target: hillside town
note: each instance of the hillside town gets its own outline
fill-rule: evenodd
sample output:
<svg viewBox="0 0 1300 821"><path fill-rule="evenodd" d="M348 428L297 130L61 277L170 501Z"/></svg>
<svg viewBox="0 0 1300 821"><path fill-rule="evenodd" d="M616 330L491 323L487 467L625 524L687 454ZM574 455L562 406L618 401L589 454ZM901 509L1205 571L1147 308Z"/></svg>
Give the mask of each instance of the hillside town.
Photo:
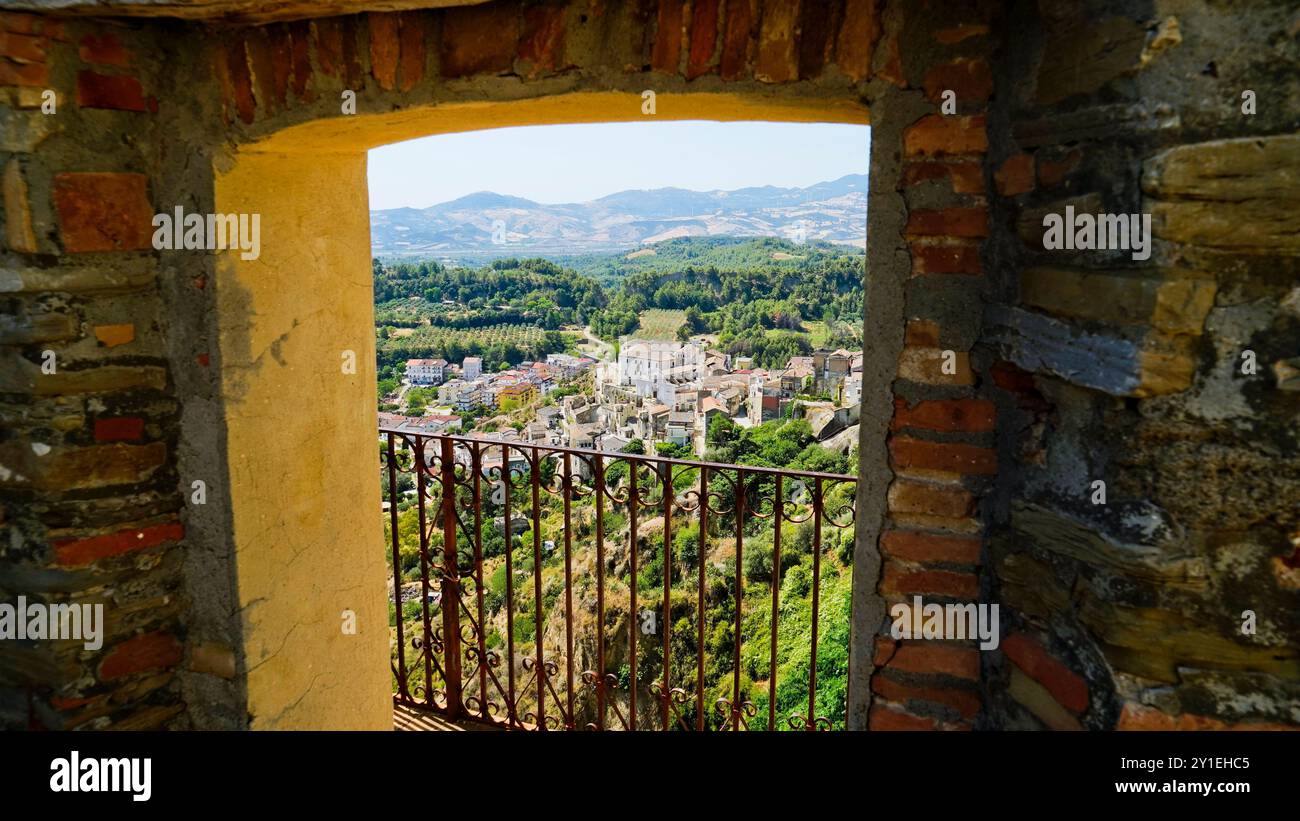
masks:
<svg viewBox="0 0 1300 821"><path fill-rule="evenodd" d="M481 357L466 357L459 366L441 359L413 359L406 361L404 382L396 395L386 398L388 407L401 406L401 398L413 388L437 390L437 400L420 415L380 412L381 428L427 435L463 433L487 439L618 452L639 439L647 452L667 451L677 456L705 456L709 426L716 417L724 417L739 427L753 427L776 419L801 418L807 420L815 437L831 450L847 454L856 442L862 387L862 351L816 350L811 355L792 357L782 369L755 368L751 359L711 349L706 336L677 342L621 338L614 361L561 353L548 354L545 362L528 362L494 373L484 373Z"/></svg>

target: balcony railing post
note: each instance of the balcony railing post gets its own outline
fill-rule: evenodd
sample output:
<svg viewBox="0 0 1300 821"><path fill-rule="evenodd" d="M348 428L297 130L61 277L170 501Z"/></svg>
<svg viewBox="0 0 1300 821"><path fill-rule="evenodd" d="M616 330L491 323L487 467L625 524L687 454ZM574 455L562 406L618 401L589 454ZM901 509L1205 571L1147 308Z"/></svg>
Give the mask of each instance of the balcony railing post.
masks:
<svg viewBox="0 0 1300 821"><path fill-rule="evenodd" d="M443 573L441 601L447 709L448 716L455 719L463 712L461 672L461 641L459 611L460 601L460 586L457 562L457 534L455 464L454 442L444 436L440 441L443 554Z"/></svg>

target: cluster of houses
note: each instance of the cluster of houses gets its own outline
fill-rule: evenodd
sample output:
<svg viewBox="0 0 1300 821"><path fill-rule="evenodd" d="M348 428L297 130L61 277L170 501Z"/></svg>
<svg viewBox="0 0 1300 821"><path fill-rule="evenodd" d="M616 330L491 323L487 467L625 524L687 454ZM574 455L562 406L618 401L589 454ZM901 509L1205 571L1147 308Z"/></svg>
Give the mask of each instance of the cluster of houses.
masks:
<svg viewBox="0 0 1300 821"><path fill-rule="evenodd" d="M511 407L512 399L519 407L549 394L560 383L595 367L594 393L564 396L559 402L543 406L521 431L509 426L481 437L495 440L620 452L635 438L652 448L655 443L670 443L704 456L708 427L715 416L724 416L743 428L774 420L798 414L809 422L814 434L829 446L847 451L853 441L860 410L862 375L862 351L818 350L810 356L793 357L782 369L754 368L751 358L713 350L700 338L684 342L651 341L623 338L616 362L598 362L591 358L552 353L544 363L523 363L516 368L490 375L482 373L481 360L470 356L459 369L441 360L410 360L406 371L411 384L440 384L439 403L453 410ZM381 426L425 434L443 433L460 422L456 415L435 413L418 419L380 413Z"/></svg>
<svg viewBox="0 0 1300 821"><path fill-rule="evenodd" d="M754 368L751 358L708 349L701 338L682 343L624 338L621 342L617 361L598 364L594 395L567 396L556 406L542 409L523 433L529 442L618 451L635 438L649 444L670 443L704 456L708 426L715 416L725 416L741 427L756 426L770 420L791 417L798 401L800 415L808 420L818 438L826 440L857 424L861 398L862 352L817 350L810 356L792 358L784 369Z"/></svg>
<svg viewBox="0 0 1300 821"><path fill-rule="evenodd" d="M481 357L466 357L459 368L442 359L411 359L406 364L406 377L412 386L438 386L438 402L461 413L475 409L491 409L525 406L548 394L562 382L576 377L596 364L596 359L559 353L548 354L545 362L524 362L514 368L493 373L483 373Z"/></svg>
<svg viewBox="0 0 1300 821"><path fill-rule="evenodd" d="M438 405L453 413L431 413L417 418L390 413L380 413L380 424L385 427L432 435L445 432L460 423L457 414L475 410L506 410L529 405L550 393L563 382L574 378L593 367L598 361L590 357L579 357L561 353L548 354L545 362L524 362L514 368L493 373L484 373L481 357L466 357L459 367L442 359L411 359L406 362L405 379L413 387L438 387Z"/></svg>

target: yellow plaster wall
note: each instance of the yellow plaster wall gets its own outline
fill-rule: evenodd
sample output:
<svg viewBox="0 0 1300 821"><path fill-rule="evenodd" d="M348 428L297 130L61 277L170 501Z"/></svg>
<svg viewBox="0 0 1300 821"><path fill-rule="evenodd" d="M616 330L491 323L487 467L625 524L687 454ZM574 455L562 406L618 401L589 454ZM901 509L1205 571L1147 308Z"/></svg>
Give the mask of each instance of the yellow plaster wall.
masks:
<svg viewBox="0 0 1300 821"><path fill-rule="evenodd" d="M365 153L350 154L248 153L216 178L215 201L218 212L261 214L261 256L245 262L232 251L221 254L215 282L239 598L243 617L249 711L254 729L391 729L390 664L376 428L374 336ZM357 633L344 635L342 611L355 611ZM355 353L355 374L343 373L343 352Z"/></svg>

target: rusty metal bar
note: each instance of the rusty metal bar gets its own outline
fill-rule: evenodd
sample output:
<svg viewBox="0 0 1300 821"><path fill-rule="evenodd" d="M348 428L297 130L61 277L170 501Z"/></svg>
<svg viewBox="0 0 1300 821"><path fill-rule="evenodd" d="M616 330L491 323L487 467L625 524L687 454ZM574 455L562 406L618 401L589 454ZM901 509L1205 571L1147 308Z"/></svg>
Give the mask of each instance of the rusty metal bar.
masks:
<svg viewBox="0 0 1300 821"><path fill-rule="evenodd" d="M564 524L565 622L566 662L566 685L567 715L566 725L569 730L575 727L574 696L573 608L572 595L572 532L571 505L573 490L571 471L571 455L566 453L563 457L563 466L562 489Z"/></svg>
<svg viewBox="0 0 1300 821"><path fill-rule="evenodd" d="M815 702L816 692L817 658L819 622L820 565L821 555L823 496L823 487L821 478L817 478L814 483L813 514L814 526L813 549L813 580L812 584L809 689L806 730L816 730L816 706Z"/></svg>
<svg viewBox="0 0 1300 821"><path fill-rule="evenodd" d="M696 683L696 729L701 732L704 728L705 631L706 579L705 569L708 532L708 468L706 464L700 468L699 510L700 516L697 550L698 587L697 592L697 637L696 646L697 660Z"/></svg>
<svg viewBox="0 0 1300 821"><path fill-rule="evenodd" d="M770 642L768 717L768 730L775 730L777 671L777 656L781 547L782 520L784 508L782 476L777 476L775 481L773 514L774 522L774 536L772 562L771 601Z"/></svg>
<svg viewBox="0 0 1300 821"><path fill-rule="evenodd" d="M604 482L605 480L603 458L598 454L593 457L593 466L596 513L597 612L597 679L596 686L598 721L598 728L604 730L606 726L606 697L605 643L604 639L605 625L604 575L605 565L603 514Z"/></svg>
<svg viewBox="0 0 1300 821"><path fill-rule="evenodd" d="M638 465L632 462L629 466L630 479L628 500L629 510L629 557L631 573L629 615L631 620L629 632L630 642L629 726L629 730L636 731L637 680L638 676L637 641L639 630L639 614L637 608L637 561L638 531L637 512L638 490Z"/></svg>
<svg viewBox="0 0 1300 821"><path fill-rule="evenodd" d="M429 566L430 562L426 513L426 492L425 477L428 469L425 463L424 440L417 439L415 445L417 477L418 522L419 526L421 575L422 587L422 617L423 627L422 648L424 660L424 677L425 701L427 706L434 706L432 677L433 667L433 633L429 608L430 591Z"/></svg>
<svg viewBox="0 0 1300 821"><path fill-rule="evenodd" d="M486 643L486 615L484 591L482 543L481 466L481 450L476 444L469 452L473 499L475 563L475 582L478 623L475 631L478 655L477 667L479 686L480 718L485 721L490 719L488 692L488 665Z"/></svg>
<svg viewBox="0 0 1300 821"><path fill-rule="evenodd" d="M463 710L461 673L460 596L460 583L457 552L457 531L454 444L445 438L441 443L442 527L444 561L440 604L443 620L444 673L446 681L447 714L451 718L458 718Z"/></svg>
<svg viewBox="0 0 1300 821"><path fill-rule="evenodd" d="M386 434L389 493L394 600L396 631L397 657L396 673L398 680L398 696L405 701L410 700L407 684L407 672L405 662L403 610L401 592L401 566L397 503L398 496L395 439L396 434Z"/></svg>
<svg viewBox="0 0 1300 821"><path fill-rule="evenodd" d="M737 482L735 488L735 506L734 511L736 526L735 565L735 621L733 641L734 646L733 667L733 697L731 705L732 730L739 730L741 710L740 679L743 609L743 532L745 497L745 472L737 468Z"/></svg>
<svg viewBox="0 0 1300 821"><path fill-rule="evenodd" d="M671 465L664 465L663 470L664 515L663 560L663 589L662 624L663 636L662 667L663 671L662 722L663 730L668 730L670 721L671 681L671 587L672 563L672 506L674 495Z"/></svg>
<svg viewBox="0 0 1300 821"><path fill-rule="evenodd" d="M537 729L546 730L545 707L546 673L543 643L544 617L542 610L542 548L540 510L540 453L534 448L533 460L528 463L531 491L534 570L535 656L535 671L537 695Z"/></svg>
<svg viewBox="0 0 1300 821"><path fill-rule="evenodd" d="M504 444L500 446L502 459L500 473L504 496L503 523L505 544L506 594L505 604L507 616L507 657L506 661L508 681L507 705L508 721L512 726L522 723L517 714L517 700L515 682L515 651L514 642L513 545L512 484L510 480L509 457L507 448Z"/></svg>

